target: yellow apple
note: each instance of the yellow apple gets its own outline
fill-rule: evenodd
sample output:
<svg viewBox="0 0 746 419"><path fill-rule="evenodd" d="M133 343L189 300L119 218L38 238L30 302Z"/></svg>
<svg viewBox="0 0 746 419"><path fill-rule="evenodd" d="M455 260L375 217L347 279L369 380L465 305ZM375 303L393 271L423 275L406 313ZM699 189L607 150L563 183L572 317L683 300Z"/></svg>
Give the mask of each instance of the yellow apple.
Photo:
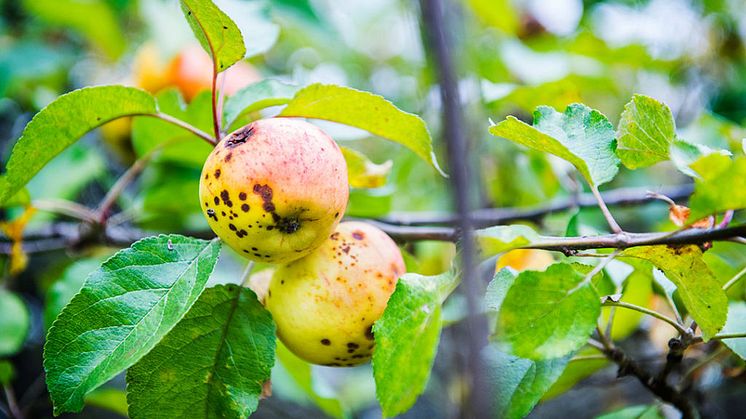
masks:
<svg viewBox="0 0 746 419"><path fill-rule="evenodd" d="M202 209L212 230L227 244L237 252L253 260L270 263L286 263L303 257L321 245L333 231L345 211L349 193L346 164L338 145L319 128L305 121L285 118L273 118L256 121L237 130L225 137L208 156L201 174L199 193Z"/></svg>
<svg viewBox="0 0 746 419"><path fill-rule="evenodd" d="M357 222L339 223L336 230L323 245L306 257L280 267L274 272L264 303L275 319L279 339L296 355L312 363L329 366L352 366L368 361L374 348L372 325L382 314L399 278L406 270L399 248L383 231L368 224Z"/></svg>

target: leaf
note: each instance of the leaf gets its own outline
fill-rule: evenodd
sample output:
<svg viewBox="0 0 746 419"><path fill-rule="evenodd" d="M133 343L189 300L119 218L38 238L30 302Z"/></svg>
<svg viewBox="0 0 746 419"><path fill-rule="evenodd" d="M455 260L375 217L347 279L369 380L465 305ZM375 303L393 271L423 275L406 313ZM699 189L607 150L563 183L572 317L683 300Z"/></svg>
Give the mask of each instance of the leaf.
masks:
<svg viewBox="0 0 746 419"><path fill-rule="evenodd" d="M727 321L720 334L727 334L742 333L746 332L746 302L742 301L734 301L729 304ZM746 338L735 338L733 339L723 339L722 342L736 354L744 360L746 360Z"/></svg>
<svg viewBox="0 0 746 419"><path fill-rule="evenodd" d="M122 389L108 387L106 388L99 388L89 393L85 398L86 405L93 406L113 412L117 413L124 417L128 417L128 407L126 398L126 394Z"/></svg>
<svg viewBox="0 0 746 419"><path fill-rule="evenodd" d="M625 106L619 122L617 134L618 141L617 154L624 165L630 169L647 167L662 161L669 160L669 145L676 139L675 124L673 116L668 106L648 96L637 94Z"/></svg>
<svg viewBox="0 0 746 419"><path fill-rule="evenodd" d="M24 0L23 5L29 12L53 25L68 27L84 35L87 40L97 47L111 59L116 59L125 51L126 45L125 37L116 15L106 1L98 0L81 1L77 0Z"/></svg>
<svg viewBox="0 0 746 419"><path fill-rule="evenodd" d="M629 406L616 411L605 414L597 417L597 419L662 419L666 416L662 415L657 405L639 405L635 406Z"/></svg>
<svg viewBox="0 0 746 419"><path fill-rule="evenodd" d="M649 261L664 273L667 278L676 285L679 295L690 314L702 330L704 339L707 340L721 329L726 322L728 302L727 297L720 284L702 259L702 252L696 245L674 247L662 246L649 246L630 248L624 251L619 257L630 257Z"/></svg>
<svg viewBox="0 0 746 419"><path fill-rule="evenodd" d="M255 411L262 393L263 384L270 379L275 353L275 327L270 314L260 303L252 290L231 284L218 286L205 290L186 315L163 339L156 347L127 372L129 413L132 418L165 418L188 417L217 418L245 418Z"/></svg>
<svg viewBox="0 0 746 419"><path fill-rule="evenodd" d="M445 176L438 164L432 146L432 139L424 121L416 115L402 111L381 96L347 87L321 84L313 84L298 91L286 108L281 111L280 116L314 118L340 123L365 130L373 134L403 145L431 164L440 174Z"/></svg>
<svg viewBox="0 0 746 419"><path fill-rule="evenodd" d="M492 410L497 417L509 419L525 417L539 401L545 393L560 376L568 363L570 356L540 361L534 361L506 354L497 349L495 345L490 345L485 348L483 355L486 369L487 379L498 391L495 397L495 405Z"/></svg>
<svg viewBox="0 0 746 419"><path fill-rule="evenodd" d="M197 299L216 263L220 247L220 241L204 241L177 235L161 235L140 240L127 249L121 250L88 277L82 289L63 310L49 331L44 349L44 363L48 388L56 413L81 411L85 395L135 363L155 346L179 321Z"/></svg>
<svg viewBox="0 0 746 419"><path fill-rule="evenodd" d="M225 126L232 126L235 121L244 115L263 109L267 107L287 104L301 87L295 85L289 84L273 79L266 79L247 86L243 88L227 99L225 103L224 116L226 122Z"/></svg>
<svg viewBox="0 0 746 419"><path fill-rule="evenodd" d="M514 283L517 275L511 268L503 268L496 273L488 285L485 295L485 309L489 311L499 312L506 295Z"/></svg>
<svg viewBox="0 0 746 419"><path fill-rule="evenodd" d="M99 267L106 257L104 256L81 259L68 266L48 289L46 295L44 313L45 324L47 328L51 327L52 323L61 311L80 290L85 282L86 278Z"/></svg>
<svg viewBox="0 0 746 419"><path fill-rule="evenodd" d="M284 369L288 373L295 383L313 402L316 406L329 416L336 418L345 418L349 416L338 399L320 396L314 388L313 378L311 364L299 358L291 352L282 344L278 342L277 349L277 358Z"/></svg>
<svg viewBox="0 0 746 419"><path fill-rule="evenodd" d="M596 326L600 311L600 301L589 280L584 282L585 276L569 264L558 263L550 266L545 272L525 271L519 274L505 296L498 319L497 338L509 349L511 353L520 357L537 360L563 357L580 348L587 340Z"/></svg>
<svg viewBox="0 0 746 419"><path fill-rule="evenodd" d="M227 69L238 61L244 58L246 51L242 34L236 23L210 0L181 0L180 3L186 19L199 42L213 60L215 72L219 73Z"/></svg>
<svg viewBox="0 0 746 419"><path fill-rule="evenodd" d="M691 211L690 220L695 221L709 215L732 209L746 208L746 157L739 157L733 160L721 154L711 154L696 161L691 167L703 177L695 181L694 191L689 203Z"/></svg>
<svg viewBox="0 0 746 419"><path fill-rule="evenodd" d="M156 118L135 118L132 127L132 143L137 156L143 156L157 147L164 147L155 158L159 161L170 161L201 168L213 147L201 138L177 126ZM207 132L212 132L211 96L209 92L203 92L197 95L189 104L185 105L178 89L168 89L156 94L159 111L179 119Z"/></svg>
<svg viewBox="0 0 746 419"><path fill-rule="evenodd" d="M30 314L24 302L15 294L0 287L0 357L11 356L20 350L28 334L31 324Z"/></svg>
<svg viewBox="0 0 746 419"><path fill-rule="evenodd" d="M515 224L507 226L496 226L476 231L477 241L483 256L489 257L514 249L541 242L541 236L528 226Z"/></svg>
<svg viewBox="0 0 746 419"><path fill-rule="evenodd" d="M0 386L6 386L12 382L15 377L15 371L13 365L10 361L6 360L0 359Z"/></svg>
<svg viewBox="0 0 746 419"><path fill-rule="evenodd" d="M100 86L84 88L62 95L39 112L28 124L14 147L6 168L6 172L0 179L0 203L4 202L22 188L47 163L90 130L119 117L143 114L151 114L156 112L156 104L152 96L146 92L135 88L119 86Z"/></svg>
<svg viewBox="0 0 746 419"><path fill-rule="evenodd" d="M549 400L560 395L574 387L577 383L607 366L610 362L606 359L571 359L560 376L545 393L542 397L542 401ZM594 348L586 347L575 353L576 357L580 356L597 355L598 351Z"/></svg>
<svg viewBox="0 0 746 419"><path fill-rule="evenodd" d="M635 267L634 271L629 274L625 281L620 301L644 307L649 307L653 292L652 287L653 276L650 267L647 263L640 263L641 267ZM620 341L631 335L638 327L643 318L643 313L633 310L616 308L611 331L611 337L613 341ZM601 325L605 327L612 307L604 307Z"/></svg>
<svg viewBox="0 0 746 419"><path fill-rule="evenodd" d="M510 116L505 120L489 128L490 134L502 137L536 150L553 154L569 162L575 166L593 188L612 180L618 171L619 159L614 152L616 146L614 128L604 115L581 104L570 104L562 114L549 107L544 106L538 107L534 113L534 127Z"/></svg>
<svg viewBox="0 0 746 419"><path fill-rule="evenodd" d="M684 174L693 178L701 177L689 166L702 157L712 154L720 154L726 156L732 155L726 150L715 150L700 144L694 144L681 140L677 140L670 144L669 151L669 157L677 169Z"/></svg>
<svg viewBox="0 0 746 419"><path fill-rule="evenodd" d="M377 188L385 185L388 175L394 163L390 159L381 164L376 164L371 161L363 154L347 147L340 147L346 162L348 171L348 177L350 186L354 188Z"/></svg>
<svg viewBox="0 0 746 419"><path fill-rule="evenodd" d="M376 384L376 392L384 417L393 417L408 410L425 389L436 352L440 335L442 303L458 283L452 272L447 272L441 275L428 277L416 274L406 274L400 278L394 291L382 316L373 326L376 346L373 357L373 371Z"/></svg>

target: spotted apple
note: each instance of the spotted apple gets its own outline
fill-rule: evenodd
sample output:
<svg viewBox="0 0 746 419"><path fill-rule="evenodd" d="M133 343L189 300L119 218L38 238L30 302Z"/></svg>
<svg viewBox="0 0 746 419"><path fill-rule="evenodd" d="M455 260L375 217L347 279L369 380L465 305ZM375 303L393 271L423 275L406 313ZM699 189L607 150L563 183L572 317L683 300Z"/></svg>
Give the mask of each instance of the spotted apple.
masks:
<svg viewBox="0 0 746 419"><path fill-rule="evenodd" d="M374 348L373 323L381 317L398 279L406 271L401 253L396 243L381 230L369 224L358 222L345 222L338 225L335 232L315 251L303 258L277 268L271 280L264 303L275 319L279 339L296 355L312 363L329 366L353 366L369 361Z"/></svg>
<svg viewBox="0 0 746 419"><path fill-rule="evenodd" d="M287 263L307 255L326 241L345 212L349 194L346 164L338 145L318 127L302 120L283 118L273 118L255 121L233 132L220 141L205 162L201 175L199 193L202 210L211 228L223 241L237 252L252 260L270 263Z"/></svg>

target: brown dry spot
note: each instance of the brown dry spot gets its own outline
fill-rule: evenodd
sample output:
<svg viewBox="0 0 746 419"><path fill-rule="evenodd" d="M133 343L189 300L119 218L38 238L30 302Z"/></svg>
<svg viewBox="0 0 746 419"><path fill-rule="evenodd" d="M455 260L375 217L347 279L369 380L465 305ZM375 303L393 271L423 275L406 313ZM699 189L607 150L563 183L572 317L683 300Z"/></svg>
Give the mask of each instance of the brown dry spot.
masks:
<svg viewBox="0 0 746 419"><path fill-rule="evenodd" d="M244 203L243 205L242 203L241 210L244 212L249 212L250 208L250 206L248 204Z"/></svg>
<svg viewBox="0 0 746 419"><path fill-rule="evenodd" d="M327 346L331 345L331 341L327 338L324 338L320 340L321 344Z"/></svg>
<svg viewBox="0 0 746 419"><path fill-rule="evenodd" d="M357 240L363 240L365 237L364 233L361 231L357 230L352 233L352 237Z"/></svg>
<svg viewBox="0 0 746 419"><path fill-rule="evenodd" d="M215 205L219 205L220 201L220 200L216 195L214 198L214 203Z"/></svg>
<svg viewBox="0 0 746 419"><path fill-rule="evenodd" d="M231 207L232 207L233 204L230 198L230 195L228 191L226 190L224 190L220 192L220 196L226 206Z"/></svg>
<svg viewBox="0 0 746 419"><path fill-rule="evenodd" d="M241 129L233 133L230 137L225 140L225 148L233 148L237 146L246 142L254 133L254 129L253 124Z"/></svg>
<svg viewBox="0 0 746 419"><path fill-rule="evenodd" d="M346 245L346 246L342 248L342 250L345 254L349 254L350 249L351 249L350 245Z"/></svg>
<svg viewBox="0 0 746 419"><path fill-rule="evenodd" d="M372 323L371 325L367 327L364 333L366 338L367 339L372 341L373 339L374 341L374 336L372 328L374 328L373 327Z"/></svg>
<svg viewBox="0 0 746 419"><path fill-rule="evenodd" d="M354 342L348 342L347 345L348 349L358 349L360 345Z"/></svg>
<svg viewBox="0 0 746 419"><path fill-rule="evenodd" d="M332 240L337 240L339 236L339 234L340 233L336 232L332 234L331 233L330 238Z"/></svg>
<svg viewBox="0 0 746 419"><path fill-rule="evenodd" d="M230 153L228 153L224 159L224 162L229 162L232 158L232 154L233 156L232 152Z"/></svg>
<svg viewBox="0 0 746 419"><path fill-rule="evenodd" d="M239 199L242 200L242 201L247 199L247 194L244 192L240 192L239 195Z"/></svg>
<svg viewBox="0 0 746 419"><path fill-rule="evenodd" d="M221 174L221 170L220 169L216 169L214 173L215 178L217 179L219 178Z"/></svg>

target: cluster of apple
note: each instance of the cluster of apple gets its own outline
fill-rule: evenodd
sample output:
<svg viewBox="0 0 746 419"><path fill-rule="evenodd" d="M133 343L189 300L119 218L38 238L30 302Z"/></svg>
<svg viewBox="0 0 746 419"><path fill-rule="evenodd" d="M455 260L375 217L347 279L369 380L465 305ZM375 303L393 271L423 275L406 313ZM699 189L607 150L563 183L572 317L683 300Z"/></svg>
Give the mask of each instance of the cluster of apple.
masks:
<svg viewBox="0 0 746 419"><path fill-rule="evenodd" d="M279 339L294 353L309 362L330 366L353 366L370 360L374 346L372 325L382 314L399 278L405 271L402 255L393 240L376 227L360 222L340 222L346 209L349 193L346 164L338 145L318 127L304 121L284 118L270 118L253 122L226 136L215 148L206 161L201 176L199 193L202 210L214 232L236 252L254 261L278 264L261 298L276 322Z"/></svg>

